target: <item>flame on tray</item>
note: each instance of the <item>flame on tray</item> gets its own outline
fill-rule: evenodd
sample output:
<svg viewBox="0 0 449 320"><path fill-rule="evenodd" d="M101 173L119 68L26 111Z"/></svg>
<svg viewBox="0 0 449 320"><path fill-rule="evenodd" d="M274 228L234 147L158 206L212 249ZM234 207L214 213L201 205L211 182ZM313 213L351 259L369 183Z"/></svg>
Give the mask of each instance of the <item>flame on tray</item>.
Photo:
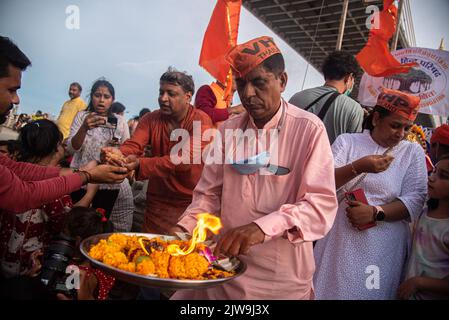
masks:
<svg viewBox="0 0 449 320"><path fill-rule="evenodd" d="M190 241L189 247L185 250L181 249L178 245L174 244L168 246L167 251L170 255L174 256L187 255L194 251L198 243L201 243L205 241L207 236L207 230L209 230L215 234L220 230L222 226L220 218L210 214L206 213L202 213L197 215L197 224L193 232L192 237Z"/></svg>

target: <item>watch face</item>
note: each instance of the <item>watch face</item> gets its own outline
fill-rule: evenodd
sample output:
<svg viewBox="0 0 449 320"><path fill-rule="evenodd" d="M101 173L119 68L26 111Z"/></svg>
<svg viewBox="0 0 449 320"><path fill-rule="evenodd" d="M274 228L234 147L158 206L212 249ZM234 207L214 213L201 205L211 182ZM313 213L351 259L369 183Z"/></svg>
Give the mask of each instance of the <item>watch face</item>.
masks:
<svg viewBox="0 0 449 320"><path fill-rule="evenodd" d="M376 216L376 220L379 221L383 221L385 218L385 213L383 211L379 211Z"/></svg>

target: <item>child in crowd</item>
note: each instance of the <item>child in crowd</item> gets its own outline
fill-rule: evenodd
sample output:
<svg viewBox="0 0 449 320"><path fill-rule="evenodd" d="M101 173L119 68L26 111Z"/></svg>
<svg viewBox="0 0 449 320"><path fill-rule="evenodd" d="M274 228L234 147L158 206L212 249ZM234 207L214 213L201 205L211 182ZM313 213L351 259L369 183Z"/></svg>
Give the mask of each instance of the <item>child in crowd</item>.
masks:
<svg viewBox="0 0 449 320"><path fill-rule="evenodd" d="M93 268L88 261L82 255L79 249L80 243L84 239L97 234L112 232L113 226L111 222L106 219L104 212L99 209L96 210L91 208L73 207L65 222L64 233L71 238L75 240L77 249L74 257L72 261L75 266L79 267L80 271L80 287L77 291L77 300L106 300L109 292L115 284L115 278L102 272L101 270ZM72 298L60 293L56 296L61 300L70 300Z"/></svg>
<svg viewBox="0 0 449 320"><path fill-rule="evenodd" d="M0 153L3 154L11 159L15 160L19 151L20 147L20 143L16 140L1 140L0 143Z"/></svg>
<svg viewBox="0 0 449 320"><path fill-rule="evenodd" d="M424 209L415 227L412 253L408 263L408 268L406 277L406 281L401 284L398 290L399 299L449 299L449 155L445 155L440 159L428 180L428 197L427 208Z"/></svg>
<svg viewBox="0 0 449 320"><path fill-rule="evenodd" d="M34 276L36 268L32 263L36 257L42 255L42 250L46 247L53 236L61 232L64 220L73 204L69 195L65 195L60 199L37 208L18 214L1 214L0 219L0 276L6 279L12 279L24 276ZM25 125L22 129L19 136L20 150L18 154L18 161L38 164L44 166L57 166L64 153L62 145L63 137L56 124L48 120L38 120ZM85 196L74 205L89 207L99 186L89 184Z"/></svg>

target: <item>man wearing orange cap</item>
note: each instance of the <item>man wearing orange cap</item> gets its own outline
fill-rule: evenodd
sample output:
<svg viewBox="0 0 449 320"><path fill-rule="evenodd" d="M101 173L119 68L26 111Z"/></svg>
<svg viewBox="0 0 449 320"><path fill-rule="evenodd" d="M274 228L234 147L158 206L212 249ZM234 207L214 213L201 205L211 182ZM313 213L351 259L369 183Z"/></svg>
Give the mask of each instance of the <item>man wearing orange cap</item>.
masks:
<svg viewBox="0 0 449 320"><path fill-rule="evenodd" d="M172 298L178 299L309 299L313 297L312 280L315 267L312 242L325 236L333 224L337 207L335 188L333 159L325 127L316 116L287 103L281 96L287 84L287 76L283 57L272 38L261 37L237 46L228 53L228 59L236 76L237 90L246 112L229 119L220 126L211 147L214 152L221 151L223 158L228 159L227 139L223 148L216 148L221 142L217 137L244 131L249 137L251 132L270 133L270 141L264 145L258 135L247 144L257 143L257 148L244 149L243 156L224 163L205 164L201 178L194 191L192 203L178 222L178 228L191 232L195 226L197 213L208 212L220 216L223 225L215 251L216 255L220 252L230 256L237 256L248 265L247 271L231 282L210 289L179 291ZM237 149L242 141L237 139ZM278 137L271 140L272 133Z"/></svg>
<svg viewBox="0 0 449 320"><path fill-rule="evenodd" d="M431 137L430 144L430 152L432 159L437 163L441 157L446 154L449 154L449 124L444 124L437 128L436 128Z"/></svg>

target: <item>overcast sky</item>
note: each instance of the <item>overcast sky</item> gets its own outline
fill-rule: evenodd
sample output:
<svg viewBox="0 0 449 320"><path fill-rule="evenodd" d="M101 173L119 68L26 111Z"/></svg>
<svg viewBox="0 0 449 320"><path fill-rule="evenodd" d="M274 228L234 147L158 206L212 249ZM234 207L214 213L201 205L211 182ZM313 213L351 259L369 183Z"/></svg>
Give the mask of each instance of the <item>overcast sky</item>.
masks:
<svg viewBox="0 0 449 320"><path fill-rule="evenodd" d="M158 81L161 74L170 66L192 74L197 88L213 80L198 64L203 36L216 1L210 0L0 0L0 34L12 38L32 61L32 66L23 74L20 112L32 113L39 109L57 116L64 101L68 99L68 85L77 80L83 87L82 97L86 100L91 86L96 79L104 77L114 85L116 92L116 100L126 104L128 118L138 113L141 108L157 109ZM445 37L448 49L449 45L449 0L410 0L417 43L419 47L437 48L441 38ZM306 62L272 32L242 7L238 43L263 35L269 35L274 37L285 57L289 81L284 97L288 99L301 88L306 68ZM65 11L70 4L79 7L80 29L67 29L66 24L69 14ZM316 86L324 83L321 75L310 66L304 88Z"/></svg>

